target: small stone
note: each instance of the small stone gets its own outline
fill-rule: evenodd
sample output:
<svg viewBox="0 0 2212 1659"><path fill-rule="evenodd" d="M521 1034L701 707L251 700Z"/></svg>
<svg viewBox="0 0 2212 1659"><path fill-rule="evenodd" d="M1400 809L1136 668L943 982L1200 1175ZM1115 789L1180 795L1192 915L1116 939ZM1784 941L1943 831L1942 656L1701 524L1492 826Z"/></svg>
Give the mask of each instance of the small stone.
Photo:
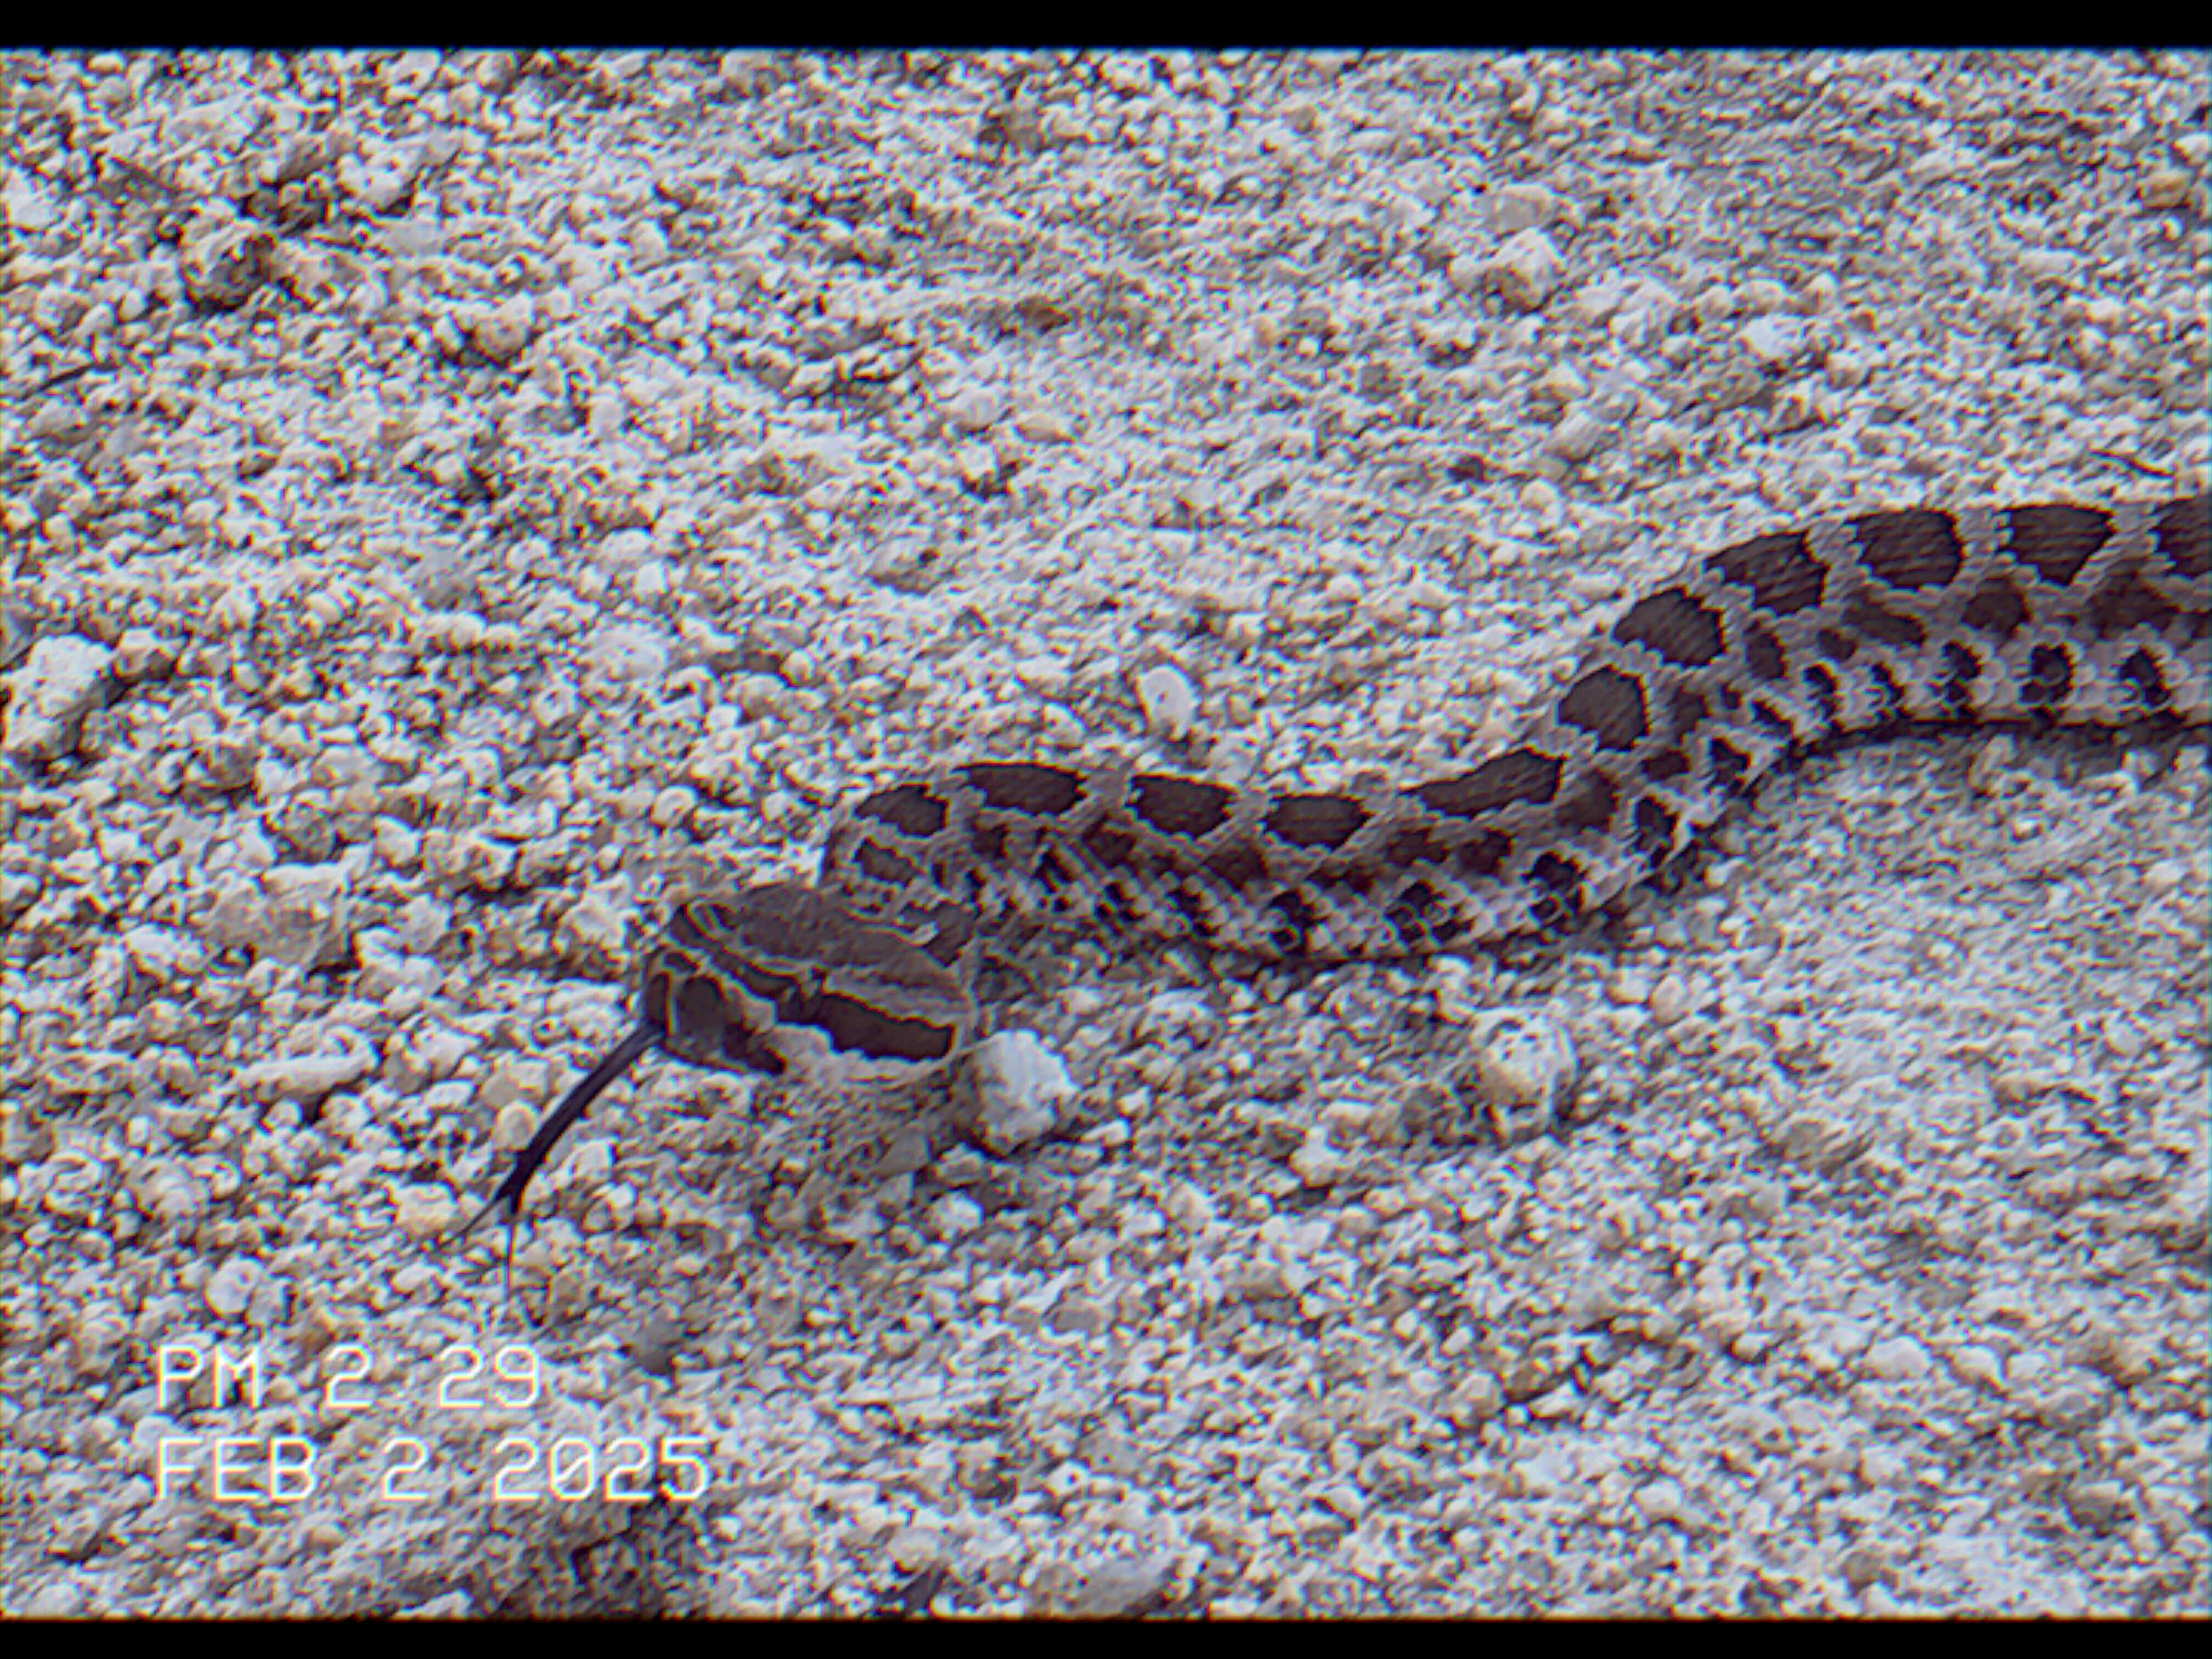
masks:
<svg viewBox="0 0 2212 1659"><path fill-rule="evenodd" d="M1843 1577L1854 1590L1863 1591L1869 1585L1884 1580L1890 1575L1891 1569L1885 1552L1877 1545L1863 1543L1854 1546L1844 1553L1838 1564Z"/></svg>
<svg viewBox="0 0 2212 1659"><path fill-rule="evenodd" d="M524 1101L515 1100L500 1108L495 1116L490 1138L494 1147L505 1152L519 1152L534 1135L540 1115Z"/></svg>
<svg viewBox="0 0 2212 1659"><path fill-rule="evenodd" d="M84 718L104 702L115 651L101 643L74 635L44 638L33 647L24 665L9 676L4 739L0 745L9 756L27 760L56 760L76 750Z"/></svg>
<svg viewBox="0 0 2212 1659"><path fill-rule="evenodd" d="M1613 432L1607 424L1583 410L1574 410L1559 422L1546 437L1543 446L1547 452L1576 465L1588 460L1608 446Z"/></svg>
<svg viewBox="0 0 2212 1659"><path fill-rule="evenodd" d="M418 895L400 909L396 932L400 943L407 951L424 954L434 952L442 945L453 928L452 906L426 895Z"/></svg>
<svg viewBox="0 0 2212 1659"><path fill-rule="evenodd" d="M2186 882L2189 873L2188 861L2179 858L2168 858L2154 861L2144 872L2142 879L2146 889L2156 896L2175 891Z"/></svg>
<svg viewBox="0 0 2212 1659"><path fill-rule="evenodd" d="M1806 350L1809 327L1802 319L1784 314L1760 316L1746 325L1739 336L1749 353L1763 365L1777 368L1795 360Z"/></svg>
<svg viewBox="0 0 2212 1659"><path fill-rule="evenodd" d="M2003 1390L2004 1376L2002 1359L1994 1351L1983 1345L1962 1344L1952 1349L1947 1356L1954 1373L1965 1382L1998 1393Z"/></svg>
<svg viewBox="0 0 2212 1659"><path fill-rule="evenodd" d="M395 1189L395 1221L399 1231L408 1237L420 1241L441 1237L450 1232L459 1218L459 1208L451 1191L444 1187L419 1184L404 1184Z"/></svg>
<svg viewBox="0 0 2212 1659"><path fill-rule="evenodd" d="M164 638L144 626L126 629L117 641L112 664L113 672L118 681L125 685L165 678L173 671L177 660L174 647Z"/></svg>
<svg viewBox="0 0 2212 1659"><path fill-rule="evenodd" d="M234 882L219 891L201 921L202 933L222 946L252 951L258 957L311 969L349 961L354 954L346 874L342 864L276 866L252 883Z"/></svg>
<svg viewBox="0 0 2212 1659"><path fill-rule="evenodd" d="M140 970L167 986L191 981L207 969L209 955L198 940L154 925L142 925L125 929L118 940Z"/></svg>
<svg viewBox="0 0 2212 1659"><path fill-rule="evenodd" d="M513 295L476 320L469 331L470 342L479 353L494 362L505 363L514 359L528 344L536 324L536 310L532 296L527 292Z"/></svg>
<svg viewBox="0 0 2212 1659"><path fill-rule="evenodd" d="M910 1525L895 1533L884 1546L886 1554L899 1571L916 1575L938 1565L944 1559L945 1544L942 1534L933 1528Z"/></svg>
<svg viewBox="0 0 2212 1659"><path fill-rule="evenodd" d="M1670 1478L1661 1476L1635 1491L1632 1501L1647 1521L1654 1523L1680 1521L1685 1510L1685 1495L1680 1483Z"/></svg>
<svg viewBox="0 0 2212 1659"><path fill-rule="evenodd" d="M48 1583L39 1587L19 1604L23 1616L33 1620L53 1620L75 1618L82 1613L85 1606L85 1591L78 1584L64 1580Z"/></svg>
<svg viewBox="0 0 2212 1659"><path fill-rule="evenodd" d="M364 1041L348 1049L283 1056L248 1066L238 1075L240 1091L252 1100L317 1101L357 1081L376 1069L379 1062L376 1051Z"/></svg>
<svg viewBox="0 0 2212 1659"><path fill-rule="evenodd" d="M1096 1336L1107 1328L1110 1322L1105 1312L1094 1300L1071 1294L1062 1297L1054 1308L1049 1322L1054 1329L1065 1333Z"/></svg>
<svg viewBox="0 0 2212 1659"><path fill-rule="evenodd" d="M1899 1336L1872 1345L1866 1352L1861 1363L1867 1375L1885 1381L1910 1381L1923 1376L1931 1370L1933 1362L1925 1347L1911 1337Z"/></svg>
<svg viewBox="0 0 2212 1659"><path fill-rule="evenodd" d="M1073 428L1065 416L1052 409L1038 408L1024 411L1016 416L1013 426L1019 435L1031 442L1042 445L1067 443L1073 438Z"/></svg>
<svg viewBox="0 0 2212 1659"><path fill-rule="evenodd" d="M425 832L422 840L423 866L434 881L447 890L465 890L495 895L505 888L518 863L520 853L515 845L472 830L460 832L434 830Z"/></svg>
<svg viewBox="0 0 2212 1659"><path fill-rule="evenodd" d="M564 962L579 966L598 965L615 969L628 951L630 915L599 892L588 892L561 913L555 927L555 944Z"/></svg>
<svg viewBox="0 0 2212 1659"><path fill-rule="evenodd" d="M270 275L276 246L276 238L263 226L210 210L197 216L186 228L179 244L179 274L185 291L198 306L217 310L235 309L245 303Z"/></svg>
<svg viewBox="0 0 2212 1659"><path fill-rule="evenodd" d="M1187 1182L1177 1182L1168 1190L1163 1206L1169 1218L1187 1232L1201 1233L1217 1219L1216 1207L1206 1193Z"/></svg>
<svg viewBox="0 0 2212 1659"><path fill-rule="evenodd" d="M2155 1376L2159 1370L2157 1346L2136 1335L2106 1328L2094 1329L2083 1344L2080 1358L2082 1364L2103 1374L2123 1388L2135 1388Z"/></svg>
<svg viewBox="0 0 2212 1659"><path fill-rule="evenodd" d="M1345 1156L1329 1143L1327 1128L1316 1124L1309 1128L1300 1146L1291 1153L1288 1161L1303 1182L1309 1188L1329 1187L1343 1177L1349 1166Z"/></svg>
<svg viewBox="0 0 2212 1659"><path fill-rule="evenodd" d="M1873 1128L1837 1111L1809 1109L1792 1113L1765 1135L1769 1145L1789 1160L1825 1175L1833 1175L1857 1159L1872 1146L1875 1138Z"/></svg>
<svg viewBox="0 0 2212 1659"><path fill-rule="evenodd" d="M1090 1568L1059 1610L1074 1618L1118 1619L1131 1617L1158 1600L1172 1565L1171 1558L1161 1551L1137 1556L1110 1559Z"/></svg>
<svg viewBox="0 0 2212 1659"><path fill-rule="evenodd" d="M1486 264L1481 273L1482 283L1518 310L1532 312L1540 309L1557 287L1564 270L1564 263L1555 246L1542 230L1529 227L1513 234Z"/></svg>
<svg viewBox="0 0 2212 1659"><path fill-rule="evenodd" d="M928 1207L927 1218L930 1230L938 1237L949 1243L965 1237L981 1225L984 1212L974 1200L961 1194L951 1193L941 1196Z"/></svg>
<svg viewBox="0 0 2212 1659"><path fill-rule="evenodd" d="M957 392L944 404L946 421L955 430L972 435L988 430L1004 416L1006 401L1003 392L994 387L970 386Z"/></svg>
<svg viewBox="0 0 2212 1659"><path fill-rule="evenodd" d="M671 785L663 788L655 795L649 814L650 821L658 828L665 830L674 829L688 822L698 807L698 798L694 791L682 785Z"/></svg>
<svg viewBox="0 0 2212 1659"><path fill-rule="evenodd" d="M2130 1510L2127 1488L2118 1482L2109 1480L2087 1480L2077 1479L2065 1486L2063 1496L2068 1512L2079 1524L2093 1531L2106 1533L2118 1530L2128 1520Z"/></svg>
<svg viewBox="0 0 2212 1659"><path fill-rule="evenodd" d="M1663 975L1650 993L1646 1005L1652 1016L1662 1024L1672 1024L1682 1018L1690 1009L1690 996L1686 982L1680 975L1670 972Z"/></svg>
<svg viewBox="0 0 2212 1659"><path fill-rule="evenodd" d="M421 855L421 837L420 833L393 817L380 817L374 825L372 840L379 858L397 872L412 869Z"/></svg>
<svg viewBox="0 0 2212 1659"><path fill-rule="evenodd" d="M2178 168L2160 167L2146 173L2138 185L2138 198L2146 207L2157 210L2175 209L2185 205L2189 199L2192 180L2188 173Z"/></svg>
<svg viewBox="0 0 2212 1659"><path fill-rule="evenodd" d="M955 1107L963 1128L991 1151L1003 1156L1030 1144L1054 1129L1077 1092L1064 1061L1033 1032L1020 1030L996 1032L976 1044L954 1073Z"/></svg>
<svg viewBox="0 0 2212 1659"><path fill-rule="evenodd" d="M1473 294L1483 286L1488 266L1487 262L1474 254L1461 253L1451 258L1446 266L1446 279L1454 289L1462 293Z"/></svg>
<svg viewBox="0 0 2212 1659"><path fill-rule="evenodd" d="M258 1261L245 1256L233 1256L210 1274L203 1287L203 1297L210 1310L222 1318L234 1318L246 1311L267 1271Z"/></svg>
<svg viewBox="0 0 2212 1659"><path fill-rule="evenodd" d="M1443 1405L1443 1414L1460 1429L1473 1428L1498 1415L1508 1404L1503 1386L1492 1372L1479 1370L1468 1372L1449 1392Z"/></svg>
<svg viewBox="0 0 2212 1659"><path fill-rule="evenodd" d="M543 1103L550 1092L550 1067L545 1061L508 1056L495 1063L477 1089L478 1103L496 1113L502 1113L509 1104Z"/></svg>
<svg viewBox="0 0 2212 1659"><path fill-rule="evenodd" d="M1545 186L1524 181L1515 181L1500 185L1489 198L1491 225L1498 234L1509 236L1530 228L1548 225L1559 216L1559 198Z"/></svg>
<svg viewBox="0 0 2212 1659"><path fill-rule="evenodd" d="M1181 741L1189 736L1197 714L1199 694L1189 680L1176 665L1162 663L1149 667L1138 676L1136 690L1148 732L1170 741Z"/></svg>
<svg viewBox="0 0 2212 1659"><path fill-rule="evenodd" d="M1632 1006L1646 1005L1652 994L1655 986L1648 975L1631 970L1623 970L1608 978L1606 988L1608 997L1617 1004Z"/></svg>
<svg viewBox="0 0 2212 1659"><path fill-rule="evenodd" d="M1565 1024L1540 1009L1501 1008L1482 1012L1468 1022L1468 1055L1454 1076L1457 1096L1478 1111L1480 1124L1502 1144L1511 1144L1553 1129L1563 1121L1579 1077L1579 1064L1571 1033ZM1466 1138L1443 1133L1449 1126L1439 1125L1440 1138Z"/></svg>

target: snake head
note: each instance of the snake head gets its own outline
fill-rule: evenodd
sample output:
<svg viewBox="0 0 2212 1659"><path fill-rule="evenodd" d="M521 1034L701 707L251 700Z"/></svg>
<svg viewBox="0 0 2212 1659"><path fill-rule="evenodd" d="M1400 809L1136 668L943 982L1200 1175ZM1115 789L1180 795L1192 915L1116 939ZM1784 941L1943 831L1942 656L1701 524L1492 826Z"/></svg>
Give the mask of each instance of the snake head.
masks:
<svg viewBox="0 0 2212 1659"><path fill-rule="evenodd" d="M974 1035L975 1008L957 973L900 930L866 920L830 896L797 882L761 884L721 896L693 898L677 904L662 934L646 951L641 968L641 1018L660 1030L668 1052L698 1064L779 1074L794 1067L836 1080L900 1080L949 1060Z"/></svg>

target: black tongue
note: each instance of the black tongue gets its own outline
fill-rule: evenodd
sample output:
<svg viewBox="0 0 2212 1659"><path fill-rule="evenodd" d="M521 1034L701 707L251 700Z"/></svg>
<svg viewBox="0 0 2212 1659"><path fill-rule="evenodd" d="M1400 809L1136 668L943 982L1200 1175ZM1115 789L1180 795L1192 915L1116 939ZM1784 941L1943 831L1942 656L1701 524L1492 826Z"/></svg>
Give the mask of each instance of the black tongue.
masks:
<svg viewBox="0 0 2212 1659"><path fill-rule="evenodd" d="M566 1133L595 1099L645 1053L660 1045L664 1033L655 1023L641 1022L587 1073L541 1123L497 1189L462 1230L464 1238L496 1211L503 1211L503 1217L511 1225L519 1214L526 1186Z"/></svg>

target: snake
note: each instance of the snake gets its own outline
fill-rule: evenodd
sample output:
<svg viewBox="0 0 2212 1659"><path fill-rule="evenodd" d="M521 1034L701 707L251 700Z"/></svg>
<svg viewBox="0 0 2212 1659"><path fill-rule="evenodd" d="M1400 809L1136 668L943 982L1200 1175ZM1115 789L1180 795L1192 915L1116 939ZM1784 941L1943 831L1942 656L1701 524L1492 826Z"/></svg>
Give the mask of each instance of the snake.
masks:
<svg viewBox="0 0 2212 1659"><path fill-rule="evenodd" d="M844 1079L908 1079L953 1060L979 1033L975 964L997 939L1058 928L1130 945L1171 940L1264 964L1411 959L1565 931L1662 870L1764 778L1806 754L1913 727L1997 725L2204 727L2212 719L2212 530L2203 491L2156 501L1876 511L1755 536L1691 561L1589 634L1551 697L1496 751L1467 770L1413 784L1315 791L1227 783L1143 769L1137 762L974 761L874 789L836 814L814 883L784 880L678 893L636 962L636 1022L544 1119L469 1228L502 1211L511 1231L529 1181L595 1098L648 1051L716 1068Z"/></svg>

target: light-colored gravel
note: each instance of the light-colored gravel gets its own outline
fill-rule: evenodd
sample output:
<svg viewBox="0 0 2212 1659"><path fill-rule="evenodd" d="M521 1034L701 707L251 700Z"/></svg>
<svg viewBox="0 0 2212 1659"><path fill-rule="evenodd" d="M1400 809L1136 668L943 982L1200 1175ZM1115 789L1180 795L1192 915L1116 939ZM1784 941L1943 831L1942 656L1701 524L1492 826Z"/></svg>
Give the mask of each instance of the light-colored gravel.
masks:
<svg viewBox="0 0 2212 1659"><path fill-rule="evenodd" d="M1494 744L1597 611L1702 548L1846 506L2164 495L2208 472L2203 56L1 56L0 670L7 673L0 916L7 1610L100 1614L574 1612L2194 1613L2207 1608L2207 778L2201 747L1979 734L1856 749L1771 785L1688 884L1565 945L1304 978L1066 941L1009 975L1004 1023L1038 1033L962 1087L1005 1155L931 1136L951 1098L818 1100L655 1060L605 1097L534 1192L507 1302L496 1237L452 1237L542 1110L623 1026L628 949L675 874L799 875L838 800L951 754L1132 752L1231 778L1419 774ZM703 1498L629 1507L605 1492L699 1477ZM258 1372L163 1382L216 1349Z"/></svg>

